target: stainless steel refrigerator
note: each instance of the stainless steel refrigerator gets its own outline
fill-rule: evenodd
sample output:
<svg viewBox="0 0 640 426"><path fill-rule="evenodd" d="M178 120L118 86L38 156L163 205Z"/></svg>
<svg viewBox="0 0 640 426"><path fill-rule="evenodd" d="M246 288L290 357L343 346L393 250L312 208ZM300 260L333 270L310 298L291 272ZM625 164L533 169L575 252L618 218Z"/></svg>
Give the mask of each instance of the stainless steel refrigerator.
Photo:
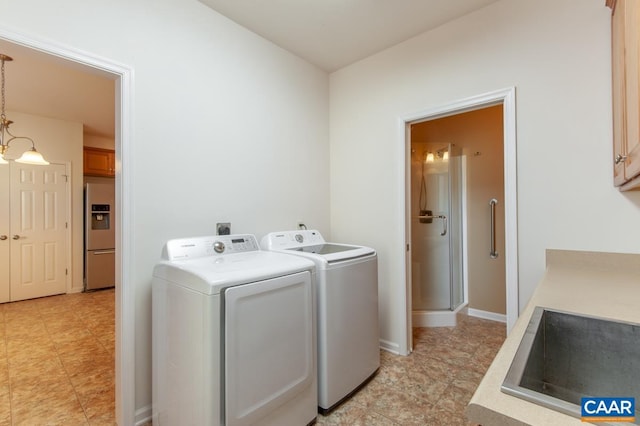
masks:
<svg viewBox="0 0 640 426"><path fill-rule="evenodd" d="M85 227L84 290L87 291L115 286L115 185L107 183L86 183L84 193Z"/></svg>

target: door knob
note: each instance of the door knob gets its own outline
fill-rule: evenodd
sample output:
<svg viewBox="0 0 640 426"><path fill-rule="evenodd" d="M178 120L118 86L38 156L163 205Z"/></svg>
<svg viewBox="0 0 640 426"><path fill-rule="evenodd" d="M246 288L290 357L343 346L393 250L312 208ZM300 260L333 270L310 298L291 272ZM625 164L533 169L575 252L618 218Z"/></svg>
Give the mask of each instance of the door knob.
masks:
<svg viewBox="0 0 640 426"><path fill-rule="evenodd" d="M18 240L20 237L20 236L16 234L17 235L13 235L12 239L14 240Z"/></svg>
<svg viewBox="0 0 640 426"><path fill-rule="evenodd" d="M627 156L625 155L617 154L614 160L614 163L617 164L618 164L625 161L627 158Z"/></svg>
<svg viewBox="0 0 640 426"><path fill-rule="evenodd" d="M8 238L7 235L0 235L0 240L6 240Z"/></svg>

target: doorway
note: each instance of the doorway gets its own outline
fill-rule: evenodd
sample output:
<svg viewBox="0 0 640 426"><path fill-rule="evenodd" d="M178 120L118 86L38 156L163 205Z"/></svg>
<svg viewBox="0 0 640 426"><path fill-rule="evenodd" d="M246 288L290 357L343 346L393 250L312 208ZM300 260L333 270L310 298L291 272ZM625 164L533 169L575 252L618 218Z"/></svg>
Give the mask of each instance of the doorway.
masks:
<svg viewBox="0 0 640 426"><path fill-rule="evenodd" d="M500 106L503 111L502 131L503 139L504 200L501 204L504 210L504 253L501 253L504 261L504 271L505 283L504 296L506 304L506 315L507 331L511 329L518 315L517 248L516 164L515 136L515 88L510 88L466 99L432 109L416 113L402 118L404 155L403 159L404 179L402 183L405 194L405 213L403 225L405 229L405 287L404 291L405 301L404 305L406 322L405 341L400 343L400 353L410 353L412 349L413 304L412 299L412 224L412 208L410 188L411 170L411 144L412 124L453 116L489 107ZM464 298L468 300L469 288L463 286ZM455 143L455 141L441 141L437 142ZM468 262L468 255L465 255L465 262ZM491 207L487 203L486 210Z"/></svg>
<svg viewBox="0 0 640 426"><path fill-rule="evenodd" d="M130 128L131 114L131 91L132 69L87 54L54 44L49 41L28 37L0 28L0 39L65 61L89 73L96 73L110 77L115 81L115 106L116 126L115 139L116 163L120 166L116 171L116 216L120 218L116 236L116 248L119 254L116 260L116 282L115 299L116 307L115 324L116 345L115 356L116 400L116 420L118 424L126 425L135 423L135 377L134 368L135 364L134 349L135 345L134 332L134 305L135 295L133 287L129 282L130 272L132 265L131 243L129 239L130 231L130 175L128 167L130 163L129 149L131 134Z"/></svg>

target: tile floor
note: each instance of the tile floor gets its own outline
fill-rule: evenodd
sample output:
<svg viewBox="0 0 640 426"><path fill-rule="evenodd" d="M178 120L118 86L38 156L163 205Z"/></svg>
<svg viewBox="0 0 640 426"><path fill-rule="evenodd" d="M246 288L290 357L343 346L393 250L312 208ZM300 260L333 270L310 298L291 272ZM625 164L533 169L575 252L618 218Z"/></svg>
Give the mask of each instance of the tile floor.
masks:
<svg viewBox="0 0 640 426"><path fill-rule="evenodd" d="M381 350L381 366L377 375L350 400L340 406L326 417L319 415L316 425L347 425L351 426L406 425L432 426L443 425L469 425L463 413L466 406L505 338L506 328L505 324L460 315L457 327L419 328L414 329L414 352L407 357L394 355Z"/></svg>
<svg viewBox="0 0 640 426"><path fill-rule="evenodd" d="M114 383L115 327L115 297L113 289L88 293L81 293L49 297L25 301L0 304L0 425L113 425L115 421Z"/></svg>
<svg viewBox="0 0 640 426"><path fill-rule="evenodd" d="M114 290L110 289L96 292L57 296L0 305L0 425L114 425L114 360L115 346L114 323ZM457 327L414 328L414 351L409 357L397 356L381 350L381 367L375 378L351 399L326 416L318 415L317 425L375 426L380 425L469 425L462 412L505 338L504 324L461 315Z"/></svg>

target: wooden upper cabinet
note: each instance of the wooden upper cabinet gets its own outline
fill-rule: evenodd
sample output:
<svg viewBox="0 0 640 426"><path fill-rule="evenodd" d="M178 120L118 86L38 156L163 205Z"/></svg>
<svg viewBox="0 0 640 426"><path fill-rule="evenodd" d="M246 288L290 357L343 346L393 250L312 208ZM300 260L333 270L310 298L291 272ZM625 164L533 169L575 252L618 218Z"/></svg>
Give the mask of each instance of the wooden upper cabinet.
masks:
<svg viewBox="0 0 640 426"><path fill-rule="evenodd" d="M115 177L115 150L102 149L98 148L84 147L83 164L84 174L91 176L98 176Z"/></svg>
<svg viewBox="0 0 640 426"><path fill-rule="evenodd" d="M625 74L624 67L625 63L624 46L624 14L620 9L616 9L613 4L609 4L609 0L607 4L613 9L612 22L612 89L613 111L613 127L614 185L619 186L625 183L624 168L624 161L615 161L615 156L620 155L625 151L625 126L624 113L626 109L625 84L624 78Z"/></svg>
<svg viewBox="0 0 640 426"><path fill-rule="evenodd" d="M613 106L614 184L623 190L634 189L640 189L640 2L636 0L606 0L606 4L612 8L612 88Z"/></svg>

